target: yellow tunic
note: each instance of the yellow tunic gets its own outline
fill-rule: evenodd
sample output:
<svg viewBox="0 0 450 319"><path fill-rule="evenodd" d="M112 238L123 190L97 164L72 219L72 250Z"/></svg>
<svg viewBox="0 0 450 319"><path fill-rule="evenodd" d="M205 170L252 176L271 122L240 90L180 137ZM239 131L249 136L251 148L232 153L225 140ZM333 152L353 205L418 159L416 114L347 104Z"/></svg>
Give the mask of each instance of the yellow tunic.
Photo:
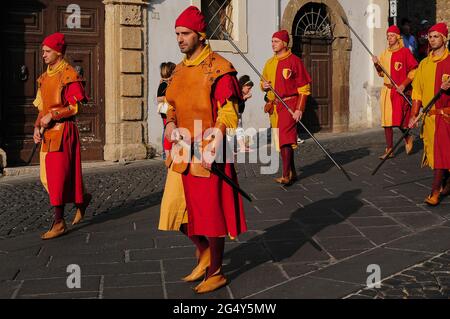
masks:
<svg viewBox="0 0 450 319"><path fill-rule="evenodd" d="M412 99L415 100L421 101L424 108L432 99L435 95L435 86L436 72L438 63L446 59L449 55L447 48L442 56L438 57L433 56L432 53L420 63L413 82L413 86ZM424 145L424 151L422 163L422 166L428 166L434 169L434 162L435 130L436 124L435 122L436 116L427 116L425 118L421 135ZM434 104L431 109L432 110L436 109Z"/></svg>

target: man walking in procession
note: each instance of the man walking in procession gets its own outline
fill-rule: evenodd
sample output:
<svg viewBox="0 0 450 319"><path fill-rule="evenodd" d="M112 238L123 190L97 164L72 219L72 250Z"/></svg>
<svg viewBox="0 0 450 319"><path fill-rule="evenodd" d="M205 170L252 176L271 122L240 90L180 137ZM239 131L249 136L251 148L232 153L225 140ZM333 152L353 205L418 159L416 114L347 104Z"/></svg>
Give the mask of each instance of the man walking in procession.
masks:
<svg viewBox="0 0 450 319"><path fill-rule="evenodd" d="M448 196L450 193L450 180L449 175L450 163L450 56L447 48L448 36L448 26L444 23L439 23L430 28L428 35L430 50L428 57L423 60L420 64L413 82L413 107L409 126L412 127L415 123L421 107L427 105L438 92L440 89L444 90L443 94L426 115L423 124L423 129L421 134L424 144L424 153L422 162L422 166L428 166L433 169L434 175L431 194L424 200L428 205L435 206L439 204L443 196Z"/></svg>
<svg viewBox="0 0 450 319"><path fill-rule="evenodd" d="M193 290L197 293L207 293L226 285L227 281L222 271L225 237L234 238L247 229L241 196L236 191L210 170L213 164L237 183L237 178L233 163L222 163L217 156L224 151L226 140L225 136L227 128L236 128L238 123L238 101L242 99L238 82L236 78L236 71L231 63L211 50L210 46L206 44L206 23L203 14L194 6L190 6L176 19L175 28L179 48L186 56L176 68L166 94L166 99L170 106L167 113L166 136L175 144L166 163L171 171L181 175L182 188L176 178L172 178L175 182L166 186L161 207L174 207L171 211L161 211L160 226L164 224L167 231L177 227L192 240L196 247L197 265L189 275L183 278L187 283L203 279ZM184 196L169 196L177 190L184 190L185 206L187 210L187 225L183 202L178 205L172 203L177 200L182 201ZM189 149L186 156L186 146L192 146L193 155ZM175 223L162 219L176 219ZM180 152L185 154L179 157Z"/></svg>
<svg viewBox="0 0 450 319"><path fill-rule="evenodd" d="M282 176L276 179L277 183L289 185L296 181L297 177L294 160L294 149L297 148L297 122L301 120L305 109L308 96L311 94L310 89L311 79L301 59L292 53L288 47L289 41L289 35L286 30L282 30L273 34L272 39L272 48L275 55L266 62L263 72L263 77L266 81L261 81L261 89L266 92L268 101L265 108L265 112L269 113L272 130L272 134L277 150L281 153L282 165ZM271 90L271 86L289 107L293 113L293 115L286 109Z"/></svg>
<svg viewBox="0 0 450 319"><path fill-rule="evenodd" d="M380 58L374 57L373 61L380 77L384 77L384 85L382 89L380 98L382 127L384 127L386 143L385 153L379 157L384 160L389 152L391 157L395 157L391 151L393 147L393 127L398 127L403 133L407 130L410 113L410 106L401 93L408 95L412 94L410 85L413 80L418 64L410 50L404 47L402 38L400 34L400 29L394 25L388 28L387 33L388 48L382 54ZM410 135L405 138L405 148L407 155L412 154L414 137ZM388 76L383 72L383 68L388 72L395 84L391 82ZM394 85L398 84L398 89Z"/></svg>
<svg viewBox="0 0 450 319"><path fill-rule="evenodd" d="M68 203L75 203L77 210L72 225L80 222L91 199L91 195L85 193L82 176L79 135L74 116L78 113L79 103L86 100L81 78L72 66L63 59L66 47L64 34L54 33L44 39L42 44L43 58L48 67L46 71L38 79L38 90L36 98L33 104L38 108L39 112L35 125L34 134L35 143L42 142L40 156L40 172L41 180L49 195L50 203L54 208L54 220L50 230L42 235L41 239L50 239L63 235L67 229L64 219L64 206Z"/></svg>

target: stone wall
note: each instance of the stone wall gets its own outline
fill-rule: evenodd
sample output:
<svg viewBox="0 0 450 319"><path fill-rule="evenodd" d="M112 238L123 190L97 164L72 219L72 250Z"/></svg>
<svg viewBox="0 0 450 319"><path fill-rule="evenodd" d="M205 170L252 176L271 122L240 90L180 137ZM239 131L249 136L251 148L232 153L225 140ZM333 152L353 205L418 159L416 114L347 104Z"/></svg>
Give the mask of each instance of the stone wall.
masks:
<svg viewBox="0 0 450 319"><path fill-rule="evenodd" d="M105 100L106 142L104 156L106 160L130 160L143 159L147 157L147 142L148 138L147 127L147 115L148 93L147 84L148 80L147 63L147 1L141 0L105 0Z"/></svg>
<svg viewBox="0 0 450 319"><path fill-rule="evenodd" d="M444 21L448 24L446 25L450 25L450 0L437 0L436 11L436 19L438 22L442 22Z"/></svg>

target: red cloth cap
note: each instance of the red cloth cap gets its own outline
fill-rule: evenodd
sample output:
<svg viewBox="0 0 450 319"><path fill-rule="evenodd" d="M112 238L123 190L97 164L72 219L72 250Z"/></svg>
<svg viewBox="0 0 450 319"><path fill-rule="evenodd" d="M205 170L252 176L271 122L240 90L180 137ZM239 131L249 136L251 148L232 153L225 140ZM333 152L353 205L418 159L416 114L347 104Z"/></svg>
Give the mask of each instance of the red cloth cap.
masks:
<svg viewBox="0 0 450 319"><path fill-rule="evenodd" d="M387 33L394 33L400 35L401 33L399 28L397 27L399 26L393 25L391 26L387 29Z"/></svg>
<svg viewBox="0 0 450 319"><path fill-rule="evenodd" d="M188 28L196 32L201 33L205 33L207 27L204 16L198 8L194 6L190 6L182 12L176 20L175 27L179 27L179 26Z"/></svg>
<svg viewBox="0 0 450 319"><path fill-rule="evenodd" d="M435 31L442 34L445 38L448 38L448 28L446 24L444 23L437 23L429 29L428 33Z"/></svg>
<svg viewBox="0 0 450 319"><path fill-rule="evenodd" d="M46 37L42 43L43 46L47 46L56 51L60 53L64 53L65 52L66 46L64 34L60 33L54 33Z"/></svg>
<svg viewBox="0 0 450 319"><path fill-rule="evenodd" d="M272 38L276 38L281 40L287 43L289 43L289 35L287 31L285 30L281 30L279 31L274 33L272 37Z"/></svg>

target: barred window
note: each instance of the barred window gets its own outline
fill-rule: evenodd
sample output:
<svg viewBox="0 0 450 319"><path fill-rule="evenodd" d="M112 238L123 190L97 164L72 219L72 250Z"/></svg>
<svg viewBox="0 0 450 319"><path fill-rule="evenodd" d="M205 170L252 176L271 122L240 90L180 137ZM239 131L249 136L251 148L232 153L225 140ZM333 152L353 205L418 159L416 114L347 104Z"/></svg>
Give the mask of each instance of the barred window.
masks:
<svg viewBox="0 0 450 319"><path fill-rule="evenodd" d="M207 31L207 35L209 39L214 40L222 40L226 38L221 31L226 31L233 39L233 0L201 0L201 9L205 17L208 24Z"/></svg>
<svg viewBox="0 0 450 319"><path fill-rule="evenodd" d="M247 52L247 44L248 40L247 31L247 0L191 0L191 3L199 8L205 16L208 25L207 30L207 36L214 51L229 52L237 52L226 39L222 31L226 31L230 36L234 43L242 52Z"/></svg>

